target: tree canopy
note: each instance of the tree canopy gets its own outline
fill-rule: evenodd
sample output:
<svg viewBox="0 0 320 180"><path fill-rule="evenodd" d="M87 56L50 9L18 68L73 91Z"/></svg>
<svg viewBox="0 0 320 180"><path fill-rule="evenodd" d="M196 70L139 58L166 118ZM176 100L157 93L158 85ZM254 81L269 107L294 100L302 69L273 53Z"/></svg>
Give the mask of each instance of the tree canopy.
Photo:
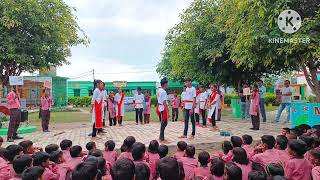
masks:
<svg viewBox="0 0 320 180"><path fill-rule="evenodd" d="M78 25L76 21L76 16L72 13L76 10L70 7L61 0L2 0L0 3L0 69L1 73L0 78L4 87L8 82L8 77L14 75L20 75L21 73L26 71L31 72L44 68L48 68L51 66L57 66L68 63L66 58L71 55L70 47L80 44L88 45L89 41L85 34Z"/></svg>

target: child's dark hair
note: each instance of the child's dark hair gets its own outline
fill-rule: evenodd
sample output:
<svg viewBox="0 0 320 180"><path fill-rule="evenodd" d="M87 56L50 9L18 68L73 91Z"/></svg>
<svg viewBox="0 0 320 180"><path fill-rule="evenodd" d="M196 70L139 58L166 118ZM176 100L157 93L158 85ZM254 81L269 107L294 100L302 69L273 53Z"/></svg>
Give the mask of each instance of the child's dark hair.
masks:
<svg viewBox="0 0 320 180"><path fill-rule="evenodd" d="M59 150L59 146L56 144L50 144L45 147L45 152L49 154L50 154L55 151Z"/></svg>
<svg viewBox="0 0 320 180"><path fill-rule="evenodd" d="M123 142L122 146L121 147L121 152L128 152L126 151L130 152L134 143L136 142L135 138L132 136L128 136Z"/></svg>
<svg viewBox="0 0 320 180"><path fill-rule="evenodd" d="M313 128L312 129L320 130L320 125L315 125L311 127Z"/></svg>
<svg viewBox="0 0 320 180"><path fill-rule="evenodd" d="M219 158L213 158L211 161L211 165L210 170L212 175L219 177L222 177L224 174L225 165L224 161Z"/></svg>
<svg viewBox="0 0 320 180"><path fill-rule="evenodd" d="M252 170L254 171L249 172L248 176L248 180L267 180L267 178L266 174L262 171L258 171Z"/></svg>
<svg viewBox="0 0 320 180"><path fill-rule="evenodd" d="M4 156L8 161L12 162L14 160L15 156L19 155L21 151L22 153L23 149L22 147L18 145L13 144L8 146L7 146L5 151L4 152Z"/></svg>
<svg viewBox="0 0 320 180"><path fill-rule="evenodd" d="M192 158L194 157L195 153L195 147L192 145L188 145L185 151L186 156Z"/></svg>
<svg viewBox="0 0 320 180"><path fill-rule="evenodd" d="M80 155L82 151L82 147L81 146L75 145L76 146L72 146L70 149L70 154L72 158L80 157L78 156Z"/></svg>
<svg viewBox="0 0 320 180"><path fill-rule="evenodd" d="M281 150L285 150L287 148L288 140L286 136L282 135L278 135L276 138L276 143L279 147Z"/></svg>
<svg viewBox="0 0 320 180"><path fill-rule="evenodd" d="M161 159L160 159L157 165L157 169L160 175L160 178L164 180L183 180L185 176L185 175L182 163L177 161L175 158L169 157L165 157Z"/></svg>
<svg viewBox="0 0 320 180"><path fill-rule="evenodd" d="M202 167L207 167L209 162L210 156L208 152L207 151L204 151L200 152L198 156L198 160Z"/></svg>
<svg viewBox="0 0 320 180"><path fill-rule="evenodd" d="M136 142L132 147L132 156L135 161L137 161L143 159L143 158L145 154L146 148L144 144L139 142Z"/></svg>
<svg viewBox="0 0 320 180"><path fill-rule="evenodd" d="M109 151L113 151L115 148L115 142L112 140L108 140L105 144L105 148Z"/></svg>
<svg viewBox="0 0 320 180"><path fill-rule="evenodd" d="M34 160L30 157L32 156L26 155L18 155L20 156L16 156L12 163L13 168L16 174L20 175L25 169L32 166L32 161Z"/></svg>
<svg viewBox="0 0 320 180"><path fill-rule="evenodd" d="M298 138L301 140L305 142L307 146L308 150L312 149L314 144L314 138L310 136L304 135L302 135Z"/></svg>
<svg viewBox="0 0 320 180"><path fill-rule="evenodd" d="M48 160L49 158L50 160L50 155L48 153L44 152L38 152L32 155L33 161L33 166L42 166L42 164Z"/></svg>
<svg viewBox="0 0 320 180"><path fill-rule="evenodd" d="M283 176L276 175L278 176L275 176L271 179L274 180L289 180Z"/></svg>
<svg viewBox="0 0 320 180"><path fill-rule="evenodd" d="M72 173L72 179L75 180L95 180L96 177L98 173L97 165L96 167L94 164L86 162L83 162L76 166Z"/></svg>
<svg viewBox="0 0 320 180"><path fill-rule="evenodd" d="M3 143L4 141L4 140L0 135L0 143Z"/></svg>
<svg viewBox="0 0 320 180"><path fill-rule="evenodd" d="M313 159L318 159L316 160L320 161L320 149L318 148L314 148L316 149L311 150L311 155L315 158Z"/></svg>
<svg viewBox="0 0 320 180"><path fill-rule="evenodd" d="M303 129L301 127L297 126L290 130L290 133L292 133L299 137L300 136L304 133Z"/></svg>
<svg viewBox="0 0 320 180"><path fill-rule="evenodd" d="M290 132L290 128L284 127L286 128L281 128L289 134Z"/></svg>
<svg viewBox="0 0 320 180"><path fill-rule="evenodd" d="M161 159L162 158L163 158L167 156L168 152L168 146L164 145L160 145L158 149L158 153Z"/></svg>
<svg viewBox="0 0 320 180"><path fill-rule="evenodd" d="M230 162L232 163L227 163L225 166L225 171L227 172L225 172L227 176L227 180L242 180L242 172L241 168L236 165L237 164Z"/></svg>
<svg viewBox="0 0 320 180"><path fill-rule="evenodd" d="M307 130L311 129L311 126L306 124L301 124L300 126L299 124L299 128L301 128L305 134L307 131Z"/></svg>
<svg viewBox="0 0 320 180"><path fill-rule="evenodd" d="M90 151L89 154L90 156L99 157L103 157L103 154L101 150L97 149L94 149Z"/></svg>
<svg viewBox="0 0 320 180"><path fill-rule="evenodd" d="M240 147L236 147L234 148L233 149L233 162L235 162L242 165L242 164L247 165L249 164L249 159L248 159L246 151L242 148Z"/></svg>
<svg viewBox="0 0 320 180"><path fill-rule="evenodd" d="M50 154L50 161L51 161L57 164L59 163L59 159L62 155L63 157L63 152L59 150L55 151Z"/></svg>
<svg viewBox="0 0 320 180"><path fill-rule="evenodd" d="M29 153L27 152L28 148L30 148L33 144L33 142L29 140L23 140L25 141L21 141L19 144L23 149L24 154L25 154Z"/></svg>
<svg viewBox="0 0 320 180"><path fill-rule="evenodd" d="M67 139L65 139L60 142L60 146L61 150L67 150L67 149L72 147L72 141Z"/></svg>
<svg viewBox="0 0 320 180"><path fill-rule="evenodd" d="M97 179L99 180L103 178L102 177L106 175L107 174L106 165L106 160L102 157L97 157L98 163L98 170L99 170Z"/></svg>
<svg viewBox="0 0 320 180"><path fill-rule="evenodd" d="M136 165L135 168L135 180L149 180L150 176L150 168L144 163L140 163Z"/></svg>
<svg viewBox="0 0 320 180"><path fill-rule="evenodd" d="M273 163L271 163L266 166L266 171L268 175L268 176L272 176L272 177L277 175L284 176L284 168L280 165L282 164Z"/></svg>
<svg viewBox="0 0 320 180"><path fill-rule="evenodd" d="M44 172L44 168L40 166L33 166L35 167L26 168L28 169L24 170L21 176L22 180L36 180L42 177L42 176Z"/></svg>
<svg viewBox="0 0 320 180"><path fill-rule="evenodd" d="M253 141L253 140L252 136L245 134L247 135L243 135L242 137L243 141L244 144L251 145Z"/></svg>
<svg viewBox="0 0 320 180"><path fill-rule="evenodd" d="M242 139L238 136L231 136L231 142L234 148L235 147L241 147L242 145Z"/></svg>
<svg viewBox="0 0 320 180"><path fill-rule="evenodd" d="M111 175L113 180L132 180L134 176L135 172L135 167L134 163L130 159L124 158L117 160L115 164L113 166L111 170Z"/></svg>
<svg viewBox="0 0 320 180"><path fill-rule="evenodd" d="M185 150L187 147L187 143L184 141L180 141L177 143L177 147L178 147L180 151L185 151Z"/></svg>
<svg viewBox="0 0 320 180"><path fill-rule="evenodd" d="M230 141L224 141L222 145L222 148L225 155L229 153L229 151L233 149L233 147Z"/></svg>
<svg viewBox="0 0 320 180"><path fill-rule="evenodd" d="M262 143L266 144L267 145L267 149L271 149L274 148L275 144L275 140L274 136L270 135L263 135L261 138Z"/></svg>
<svg viewBox="0 0 320 180"><path fill-rule="evenodd" d="M289 147L292 151L296 153L296 156L303 157L303 156L307 151L307 145L304 141L300 140L293 140L289 141Z"/></svg>
<svg viewBox="0 0 320 180"><path fill-rule="evenodd" d="M89 151L93 150L96 146L96 143L92 141L90 143L89 141L86 145L86 149Z"/></svg>
<svg viewBox="0 0 320 180"><path fill-rule="evenodd" d="M157 140L154 140L150 141L148 149L148 152L155 154L158 153L159 144Z"/></svg>

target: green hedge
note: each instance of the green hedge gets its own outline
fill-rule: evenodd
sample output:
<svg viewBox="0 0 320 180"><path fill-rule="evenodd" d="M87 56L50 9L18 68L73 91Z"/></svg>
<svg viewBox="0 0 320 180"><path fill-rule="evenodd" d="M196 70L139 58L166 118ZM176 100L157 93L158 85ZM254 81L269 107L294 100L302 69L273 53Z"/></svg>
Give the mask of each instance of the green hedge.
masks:
<svg viewBox="0 0 320 180"><path fill-rule="evenodd" d="M271 104L275 104L276 97L275 95L271 93L267 93L265 97L265 104L267 105ZM225 104L231 104L231 99L234 98L238 98L240 97L236 94L225 94L224 101Z"/></svg>
<svg viewBox="0 0 320 180"><path fill-rule="evenodd" d="M82 105L89 106L91 103L91 97L89 96L83 96L79 97L69 97L68 100L68 104L69 104L77 106L84 106Z"/></svg>

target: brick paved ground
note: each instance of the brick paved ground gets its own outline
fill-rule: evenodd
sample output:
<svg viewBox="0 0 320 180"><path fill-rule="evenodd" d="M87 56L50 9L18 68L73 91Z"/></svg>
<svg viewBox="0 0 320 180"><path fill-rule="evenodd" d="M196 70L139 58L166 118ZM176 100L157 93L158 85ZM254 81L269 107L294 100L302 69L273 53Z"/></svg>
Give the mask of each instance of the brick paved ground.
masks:
<svg viewBox="0 0 320 180"><path fill-rule="evenodd" d="M105 141L111 139L115 141L118 149L125 138L130 135L135 137L137 141L145 143L147 145L152 139L158 139L160 126L159 123L153 123L146 125L136 125L131 122L125 122L125 126L109 127L106 128L107 134L103 135L101 139L96 141L98 148L103 149ZM84 124L79 123L76 128L66 129L61 125L57 128L52 128L52 132L48 133L37 132L24 135L25 140L26 139L32 140L36 146L44 147L46 145L53 143L59 144L62 139L69 139L73 141L73 143L85 147L85 144L91 140L87 135L91 132L90 123ZM289 125L266 123L261 124L261 131L254 131L250 130L251 124L249 121L235 120L227 117L223 117L223 121L217 123L220 130L227 130L233 135L238 135L249 134L257 141L262 135L266 134L277 135L284 126L288 127ZM219 130L214 132L210 131L209 128L196 127L196 136L194 140L184 139L188 143L196 145L197 149L209 149L213 150L219 149L222 141L231 139L228 137L223 137L219 135ZM182 135L184 125L183 122L169 122L169 123L166 129L166 138L171 142L168 146L172 149L180 139L178 137ZM191 123L189 126L189 134L191 134ZM10 143L4 143L4 146L8 145ZM14 142L18 143L19 141Z"/></svg>

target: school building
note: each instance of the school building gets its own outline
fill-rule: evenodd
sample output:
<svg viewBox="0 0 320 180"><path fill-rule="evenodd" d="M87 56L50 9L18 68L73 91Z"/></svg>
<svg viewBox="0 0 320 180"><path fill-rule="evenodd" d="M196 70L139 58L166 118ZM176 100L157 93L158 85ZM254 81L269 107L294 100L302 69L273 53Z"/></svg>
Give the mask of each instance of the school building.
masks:
<svg viewBox="0 0 320 180"><path fill-rule="evenodd" d="M68 97L81 96L90 96L92 93L94 86L93 82L91 81L68 81ZM155 95L157 89L160 85L158 82L154 81L143 81L139 82L126 82L126 85L122 89L126 96L134 96L132 95L136 93L137 87L141 87L141 88L143 92L148 91L149 91L151 95ZM183 82L171 81L169 81L168 86L168 93L173 93L175 92L180 94L182 92L184 84ZM107 92L114 91L115 93L118 89L114 86L114 82L105 82Z"/></svg>

